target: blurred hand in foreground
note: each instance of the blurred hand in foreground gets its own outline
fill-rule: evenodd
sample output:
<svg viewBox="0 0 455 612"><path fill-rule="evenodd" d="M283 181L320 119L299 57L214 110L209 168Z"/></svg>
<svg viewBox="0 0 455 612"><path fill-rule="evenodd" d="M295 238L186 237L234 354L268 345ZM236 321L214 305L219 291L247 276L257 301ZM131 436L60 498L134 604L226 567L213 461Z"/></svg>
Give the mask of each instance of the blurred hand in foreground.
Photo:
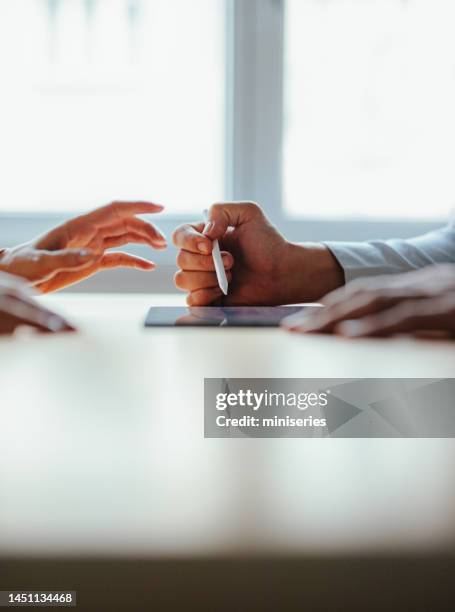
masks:
<svg viewBox="0 0 455 612"><path fill-rule="evenodd" d="M421 270L399 275L378 277L374 279L359 279L327 295L322 301L325 308L310 314L298 313L284 320L282 325L292 331L307 333L334 333L349 337L387 336L395 334L439 332L446 336L455 336L455 265L445 264L425 268Z"/></svg>
<svg viewBox="0 0 455 612"><path fill-rule="evenodd" d="M0 273L0 335L5 334L13 334L16 330L25 326L43 332L73 331L75 329L59 315L50 311L37 302L33 297L34 293L23 280L4 273Z"/></svg>
<svg viewBox="0 0 455 612"><path fill-rule="evenodd" d="M133 268L146 271L155 269L155 263L124 252L106 252L107 250L131 243L148 245L156 249L164 249L167 245L164 236L150 223L135 216L141 214L159 213L163 210L162 206L146 202L114 202L103 207L69 220L40 237L22 245L0 251L0 271L21 277L44 293L57 290L82 280L102 270L120 267Z"/></svg>

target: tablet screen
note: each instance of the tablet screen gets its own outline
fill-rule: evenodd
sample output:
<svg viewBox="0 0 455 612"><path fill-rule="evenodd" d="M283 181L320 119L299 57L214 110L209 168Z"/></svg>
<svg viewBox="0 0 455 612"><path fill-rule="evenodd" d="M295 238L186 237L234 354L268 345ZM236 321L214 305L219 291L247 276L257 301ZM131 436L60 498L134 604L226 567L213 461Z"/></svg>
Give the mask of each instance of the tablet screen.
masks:
<svg viewBox="0 0 455 612"><path fill-rule="evenodd" d="M192 326L233 327L277 327L283 318L302 310L302 306L281 306L279 307L152 307L149 311L145 323L145 327Z"/></svg>

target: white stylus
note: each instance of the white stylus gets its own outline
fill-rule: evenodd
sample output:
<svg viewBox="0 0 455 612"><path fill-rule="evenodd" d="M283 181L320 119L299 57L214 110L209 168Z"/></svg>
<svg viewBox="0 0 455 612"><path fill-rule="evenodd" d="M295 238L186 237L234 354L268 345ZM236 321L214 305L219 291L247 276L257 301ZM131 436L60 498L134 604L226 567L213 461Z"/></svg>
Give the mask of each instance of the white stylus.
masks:
<svg viewBox="0 0 455 612"><path fill-rule="evenodd" d="M214 240L213 245L212 256L216 273L219 286L225 296L228 294L228 282L222 259L218 240ZM206 223L208 220L208 212L206 208L204 211L204 216Z"/></svg>

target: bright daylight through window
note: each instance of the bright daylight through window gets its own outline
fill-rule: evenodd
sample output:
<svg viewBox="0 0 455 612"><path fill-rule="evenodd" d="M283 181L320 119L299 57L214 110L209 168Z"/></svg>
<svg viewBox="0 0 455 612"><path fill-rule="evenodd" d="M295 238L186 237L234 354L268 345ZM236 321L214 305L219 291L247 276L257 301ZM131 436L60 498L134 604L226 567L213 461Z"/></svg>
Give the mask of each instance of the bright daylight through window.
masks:
<svg viewBox="0 0 455 612"><path fill-rule="evenodd" d="M225 4L222 0L24 0L0 2L0 69L3 87L0 120L0 161L2 170L0 212L68 212L98 205L113 198L152 199L165 203L174 214L200 210L203 204L224 196L225 135Z"/></svg>
<svg viewBox="0 0 455 612"><path fill-rule="evenodd" d="M284 205L288 214L305 217L406 219L446 217L455 200L455 38L453 34L455 19L455 3L450 0L286 0L285 50Z"/></svg>

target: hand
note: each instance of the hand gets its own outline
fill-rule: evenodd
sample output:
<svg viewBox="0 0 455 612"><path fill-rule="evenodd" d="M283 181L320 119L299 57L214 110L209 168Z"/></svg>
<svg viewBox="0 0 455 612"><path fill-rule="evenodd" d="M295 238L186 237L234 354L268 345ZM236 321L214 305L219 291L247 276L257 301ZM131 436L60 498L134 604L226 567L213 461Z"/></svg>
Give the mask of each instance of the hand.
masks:
<svg viewBox="0 0 455 612"><path fill-rule="evenodd" d="M54 291L82 280L101 270L119 267L128 267L143 270L151 270L155 268L153 262L122 252L105 253L106 250L130 243L146 244L156 249L166 248L166 241L163 235L151 224L134 215L161 212L163 207L145 202L115 202L70 220L31 242L0 252L0 270L24 278L43 292Z"/></svg>
<svg viewBox="0 0 455 612"><path fill-rule="evenodd" d="M298 245L288 242L271 223L257 204L251 202L216 204L210 208L208 224L202 222L180 226L173 235L174 244L180 249L176 262L180 269L175 276L175 285L188 293L187 303L191 306L203 306L211 304L238 305L276 305L312 301L343 283L343 272L328 249L321 245ZM224 298L218 285L211 254L215 238L219 240L229 283L229 294Z"/></svg>
<svg viewBox="0 0 455 612"><path fill-rule="evenodd" d="M442 331L450 335L455 334L455 265L439 265L426 268L416 272L373 279L360 279L352 282L342 289L331 293L323 299L324 309L309 315L298 314L285 320L282 325L293 331L317 333L337 333L348 337L385 336L401 333L409 333L435 331Z"/></svg>
<svg viewBox="0 0 455 612"><path fill-rule="evenodd" d="M46 309L33 299L33 292L24 281L8 274L1 273L0 276L0 334L12 334L19 328L26 326L34 328L39 331L46 332L72 331L75 329L65 321L61 316Z"/></svg>

